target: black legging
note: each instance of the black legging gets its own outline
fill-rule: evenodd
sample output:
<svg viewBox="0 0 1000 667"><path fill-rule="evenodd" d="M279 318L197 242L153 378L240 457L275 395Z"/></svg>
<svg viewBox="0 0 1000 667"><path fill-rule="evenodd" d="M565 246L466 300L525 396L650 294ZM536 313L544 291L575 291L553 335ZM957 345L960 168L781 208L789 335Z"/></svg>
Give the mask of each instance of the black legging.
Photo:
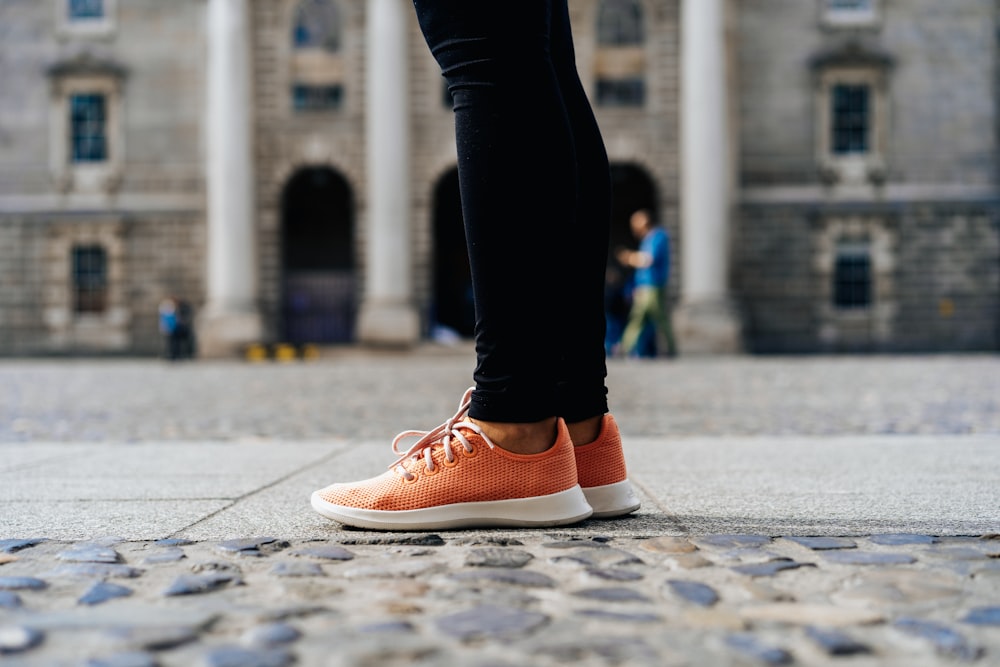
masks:
<svg viewBox="0 0 1000 667"><path fill-rule="evenodd" d="M603 293L610 221L611 193L608 159L595 118L577 74L566 0L413 0L422 32L448 83L454 102L460 188L476 306L476 386L469 415L483 421L532 422L558 415L573 423L607 412Z"/></svg>

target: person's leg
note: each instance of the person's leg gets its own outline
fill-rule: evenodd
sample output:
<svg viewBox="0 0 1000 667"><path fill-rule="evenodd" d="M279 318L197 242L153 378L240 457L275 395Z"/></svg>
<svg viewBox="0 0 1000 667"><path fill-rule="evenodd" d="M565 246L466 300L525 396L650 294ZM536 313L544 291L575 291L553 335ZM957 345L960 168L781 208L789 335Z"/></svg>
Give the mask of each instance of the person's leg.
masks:
<svg viewBox="0 0 1000 667"><path fill-rule="evenodd" d="M636 348L646 324L651 318L652 303L655 299L652 289L645 287L636 287L633 293L633 303L629 318L622 339L622 348L626 356L631 356L636 352Z"/></svg>
<svg viewBox="0 0 1000 667"><path fill-rule="evenodd" d="M566 251L566 220L575 216L576 186L575 158L571 131L549 50L550 0L415 0L417 15L425 37L448 82L454 102L459 178L477 314L476 333L477 365L470 417L485 424L521 424L514 430L529 431L543 421L551 437L557 412L555 392L559 348L565 339L566 328L554 306L562 296L561 257Z"/></svg>
<svg viewBox="0 0 1000 667"><path fill-rule="evenodd" d="M561 364L558 370L557 413L564 419L573 442L578 482L596 519L622 516L639 509L640 503L628 480L620 433L614 419L608 412L606 377L604 285L606 278L611 210L611 182L608 158L599 128L577 73L567 0L553 0L551 43L553 62L572 131L576 160L577 197L575 215L565 219L560 267L561 287L560 316L567 333L562 342Z"/></svg>
<svg viewBox="0 0 1000 667"><path fill-rule="evenodd" d="M460 188L477 312L475 390L467 393L455 415L430 432L403 432L392 444L400 458L387 474L362 482L330 486L313 493L312 506L323 515L349 525L389 529L429 529L492 525L539 526L573 524L594 512L577 479L576 453L564 422L557 417L556 390L559 345L567 335L556 305L561 292L559 255L567 217L574 216L576 179L572 137L549 52L550 0L414 0L423 33L448 82L454 102ZM405 452L399 445L409 434L421 438Z"/></svg>
<svg viewBox="0 0 1000 667"><path fill-rule="evenodd" d="M654 320L657 329L663 336L667 344L666 352L666 356L671 357L676 356L676 343L671 320L670 310L668 307L668 297L666 288L659 288L655 290L656 292L656 300L654 316Z"/></svg>
<svg viewBox="0 0 1000 667"><path fill-rule="evenodd" d="M557 392L557 413L567 421L574 441L580 444L592 441L599 432L601 418L607 411L604 286L607 266L611 211L611 184L609 162L601 133L577 71L567 0L554 0L551 27L552 60L571 127L576 159L577 196L575 215L566 217L560 249L560 317L567 333L562 342Z"/></svg>

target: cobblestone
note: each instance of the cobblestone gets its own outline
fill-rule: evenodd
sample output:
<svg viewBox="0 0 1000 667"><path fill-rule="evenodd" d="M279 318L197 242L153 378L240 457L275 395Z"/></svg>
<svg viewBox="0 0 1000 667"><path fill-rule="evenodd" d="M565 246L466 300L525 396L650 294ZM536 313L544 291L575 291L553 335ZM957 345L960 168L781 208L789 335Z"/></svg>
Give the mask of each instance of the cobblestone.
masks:
<svg viewBox="0 0 1000 667"><path fill-rule="evenodd" d="M155 564L130 580L128 597L109 596L96 607L73 605L73 601L109 584L97 576L59 579L47 588L20 588L21 608L0 607L0 626L44 633L42 643L7 640L21 664L83 663L185 665L238 664L325 664L319 656L336 646L346 665L391 664L440 665L488 664L555 665L578 659L582 665L663 665L683 654L692 664L809 663L816 655L841 656L876 654L886 665L925 665L940 660L984 661L1000 656L1000 578L979 579L939 570L931 554L966 548L969 538L941 537L934 542L892 546L895 552L921 557L907 564L847 565L828 561L821 551L809 567L777 571L763 582L733 570L731 540L703 541L697 553L708 563L685 578L671 576L671 564L677 548L688 548L667 536L619 537L587 548L553 549L546 534L519 531L495 531L517 547L484 546L471 532L439 534L428 554L425 547L357 543L363 535L349 535L351 560L327 559L302 553L342 555L346 547L336 538L325 542L286 540L288 548L245 559L236 549L221 557L216 542L199 542L173 547L185 551L186 559ZM104 565L95 563L60 565L59 555L79 546L50 540L21 550L19 560L2 566L11 579L34 578L57 567ZM553 558L554 553L612 554L631 563L620 571L638 574L597 588L587 567ZM485 548L528 554L519 569L471 565ZM126 568L160 547L153 542L123 542L115 547ZM275 576L274 571L314 564L326 573L322 579ZM803 547L792 540L751 541L779 554ZM392 647L368 639L380 636L392 636ZM172 582L176 591L198 595L164 596Z"/></svg>
<svg viewBox="0 0 1000 667"><path fill-rule="evenodd" d="M470 382L475 351L464 345L454 350L429 349L417 355L338 350L318 362L289 365L254 365L218 362L174 366L154 361L8 361L0 366L0 441L102 441L225 440L257 437L295 439L330 438L386 438L385 426L373 406L373 397L391 396L401 387L407 387L407 399L391 405L396 429L426 427L428 415L451 415L455 398ZM612 406L626 435L665 437L731 435L923 434L1000 434L1000 357L983 356L863 357L682 359L669 365L669 380L664 381L664 363L609 361Z"/></svg>
<svg viewBox="0 0 1000 667"><path fill-rule="evenodd" d="M21 607L23 603L20 596L16 593L8 591L0 591L0 608L11 609L15 609Z"/></svg>
<svg viewBox="0 0 1000 667"><path fill-rule="evenodd" d="M831 656L846 656L872 653L872 648L856 640L846 633L833 629L811 626L806 628L806 635L818 644Z"/></svg>
<svg viewBox="0 0 1000 667"><path fill-rule="evenodd" d="M126 597L132 594L132 589L122 586L105 582L97 581L79 598L78 603L85 605L94 605L103 603L115 598Z"/></svg>
<svg viewBox="0 0 1000 667"><path fill-rule="evenodd" d="M705 584L697 582L681 580L668 580L667 583L671 591L685 600L692 603L705 607L709 607L715 604L719 601L719 595L714 589Z"/></svg>

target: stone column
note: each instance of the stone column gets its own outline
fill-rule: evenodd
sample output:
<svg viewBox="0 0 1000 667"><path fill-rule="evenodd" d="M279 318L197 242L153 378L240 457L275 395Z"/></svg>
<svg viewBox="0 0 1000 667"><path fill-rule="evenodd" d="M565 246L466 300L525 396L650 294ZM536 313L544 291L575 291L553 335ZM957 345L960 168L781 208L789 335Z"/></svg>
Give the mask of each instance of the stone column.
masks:
<svg viewBox="0 0 1000 667"><path fill-rule="evenodd" d="M684 0L682 9L681 152L682 191L681 196L682 235L681 258L682 274L681 301L676 320L681 353L718 353L737 352L740 348L740 323L729 295L730 240L729 229L732 204L727 95L725 0Z"/></svg>
<svg viewBox="0 0 1000 667"><path fill-rule="evenodd" d="M199 318L199 350L206 356L221 356L233 354L244 344L261 340L262 324L257 304L257 247L255 223L252 74L249 0L208 0L207 113L208 258L207 277L207 303Z"/></svg>
<svg viewBox="0 0 1000 667"><path fill-rule="evenodd" d="M402 0L369 0L367 5L366 52L368 78L366 83L367 217L365 290L359 318L358 335L361 342L378 345L410 345L419 339L419 319L413 302L411 261L410 220L412 214L410 192L410 160L407 36L408 12L412 11L411 4Z"/></svg>

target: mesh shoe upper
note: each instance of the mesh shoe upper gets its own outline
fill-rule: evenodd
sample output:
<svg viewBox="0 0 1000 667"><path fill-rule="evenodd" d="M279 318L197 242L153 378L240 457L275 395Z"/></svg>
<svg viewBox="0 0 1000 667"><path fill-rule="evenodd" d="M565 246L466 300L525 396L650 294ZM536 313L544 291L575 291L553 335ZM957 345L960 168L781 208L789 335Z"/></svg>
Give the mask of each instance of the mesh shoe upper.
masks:
<svg viewBox="0 0 1000 667"><path fill-rule="evenodd" d="M355 483L335 484L317 492L320 498L334 505L380 511L404 511L457 503L517 499L549 495L570 489L578 483L573 444L564 423L559 419L555 445L541 454L521 455L509 452L493 444L469 421L455 421L463 417L468 403L464 401L455 417L431 432L405 432L396 439L414 434L424 437L405 454L394 447L402 456L390 470L375 478Z"/></svg>
<svg viewBox="0 0 1000 667"><path fill-rule="evenodd" d="M603 418L599 435L593 442L575 448L577 471L579 483L583 489L621 482L628 478L620 433L614 418L608 413Z"/></svg>

